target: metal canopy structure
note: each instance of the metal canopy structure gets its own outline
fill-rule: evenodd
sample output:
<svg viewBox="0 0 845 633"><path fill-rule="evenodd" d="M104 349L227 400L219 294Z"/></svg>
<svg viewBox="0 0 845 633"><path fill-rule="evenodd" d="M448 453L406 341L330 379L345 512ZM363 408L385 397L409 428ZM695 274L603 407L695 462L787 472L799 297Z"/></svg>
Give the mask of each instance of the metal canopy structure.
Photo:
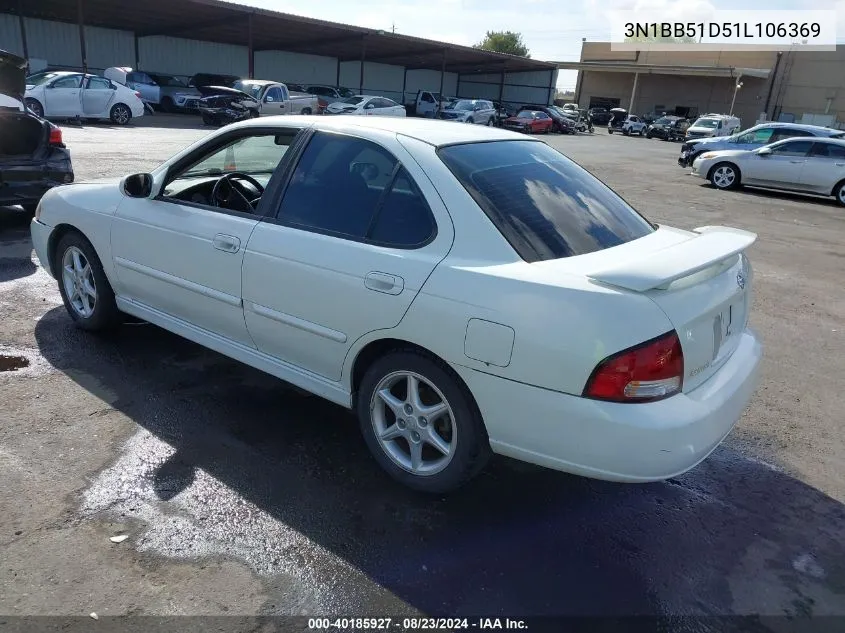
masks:
<svg viewBox="0 0 845 633"><path fill-rule="evenodd" d="M132 31L136 37L169 36L244 46L248 48L252 72L254 51L275 50L305 53L336 58L340 61L370 61L402 66L408 70L427 69L461 74L533 71L554 71L558 64L382 31L313 19L215 0L46 0L0 0L0 12L31 18L79 24L85 65L83 25Z"/></svg>
<svg viewBox="0 0 845 633"><path fill-rule="evenodd" d="M610 62L597 61L593 62L553 62L558 69L623 73L673 75L737 78L741 76L765 79L769 77L771 71L767 69L734 67L730 66L707 66L642 64L623 62Z"/></svg>

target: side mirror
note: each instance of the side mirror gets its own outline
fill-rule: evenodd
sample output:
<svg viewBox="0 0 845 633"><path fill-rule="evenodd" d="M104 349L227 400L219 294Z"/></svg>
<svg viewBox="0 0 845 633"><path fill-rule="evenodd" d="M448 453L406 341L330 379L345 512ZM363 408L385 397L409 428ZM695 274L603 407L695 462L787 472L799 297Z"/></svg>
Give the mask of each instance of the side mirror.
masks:
<svg viewBox="0 0 845 633"><path fill-rule="evenodd" d="M768 156L772 154L772 150L768 147L764 147L757 150L757 154L761 156Z"/></svg>
<svg viewBox="0 0 845 633"><path fill-rule="evenodd" d="M265 97L265 102L274 102L274 98L272 96L269 96Z"/></svg>
<svg viewBox="0 0 845 633"><path fill-rule="evenodd" d="M151 174L147 173L139 173L125 177L121 183L121 189L125 196L136 198L147 198L151 195L153 186L153 178Z"/></svg>

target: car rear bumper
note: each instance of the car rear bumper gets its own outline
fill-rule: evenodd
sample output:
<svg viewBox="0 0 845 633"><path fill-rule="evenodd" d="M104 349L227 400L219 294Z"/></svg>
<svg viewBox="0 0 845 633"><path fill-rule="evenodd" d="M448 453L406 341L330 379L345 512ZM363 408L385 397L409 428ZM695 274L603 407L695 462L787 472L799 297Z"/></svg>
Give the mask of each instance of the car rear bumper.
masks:
<svg viewBox="0 0 845 633"><path fill-rule="evenodd" d="M65 159L61 158L41 165L28 165L0 164L0 206L36 204L47 191L53 187L73 182L74 176L69 158ZM62 149L58 149L53 152L67 152Z"/></svg>
<svg viewBox="0 0 845 633"><path fill-rule="evenodd" d="M466 368L456 367L474 395L482 413L494 452L542 466L592 478L631 483L665 480L688 471L707 457L730 432L740 417L756 388L762 347L754 331L749 329L742 333L739 345L729 360L709 379L694 390L652 403L608 403L565 394L518 383Z"/></svg>
<svg viewBox="0 0 845 633"><path fill-rule="evenodd" d="M50 267L49 252L49 239L52 231L52 227L42 223L38 219L33 219L30 225L30 232L34 250L42 267L52 276L53 272Z"/></svg>

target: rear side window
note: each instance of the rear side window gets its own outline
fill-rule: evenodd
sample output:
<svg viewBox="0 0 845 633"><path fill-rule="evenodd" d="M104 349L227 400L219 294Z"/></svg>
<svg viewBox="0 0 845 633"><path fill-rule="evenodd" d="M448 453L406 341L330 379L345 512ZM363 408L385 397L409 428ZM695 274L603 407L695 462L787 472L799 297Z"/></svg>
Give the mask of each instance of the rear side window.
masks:
<svg viewBox="0 0 845 633"><path fill-rule="evenodd" d="M656 228L597 178L544 143L532 141L498 141L447 146L437 151L440 157L523 260L532 262L581 255L620 245L654 232Z"/></svg>

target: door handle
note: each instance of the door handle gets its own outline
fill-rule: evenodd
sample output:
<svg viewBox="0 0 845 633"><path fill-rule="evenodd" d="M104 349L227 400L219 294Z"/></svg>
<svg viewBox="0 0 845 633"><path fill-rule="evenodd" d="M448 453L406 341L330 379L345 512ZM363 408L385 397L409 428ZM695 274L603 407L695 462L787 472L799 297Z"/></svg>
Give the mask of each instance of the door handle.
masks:
<svg viewBox="0 0 845 633"><path fill-rule="evenodd" d="M365 276L364 285L369 289L378 292L394 295L400 294L404 288L404 280L400 277L386 273L378 272L370 272Z"/></svg>
<svg viewBox="0 0 845 633"><path fill-rule="evenodd" d="M806 162L803 160L791 160L790 163L796 164L800 164Z"/></svg>
<svg viewBox="0 0 845 633"><path fill-rule="evenodd" d="M213 240L213 247L224 252L236 253L240 250L240 239L234 236L223 234L216 234Z"/></svg>

